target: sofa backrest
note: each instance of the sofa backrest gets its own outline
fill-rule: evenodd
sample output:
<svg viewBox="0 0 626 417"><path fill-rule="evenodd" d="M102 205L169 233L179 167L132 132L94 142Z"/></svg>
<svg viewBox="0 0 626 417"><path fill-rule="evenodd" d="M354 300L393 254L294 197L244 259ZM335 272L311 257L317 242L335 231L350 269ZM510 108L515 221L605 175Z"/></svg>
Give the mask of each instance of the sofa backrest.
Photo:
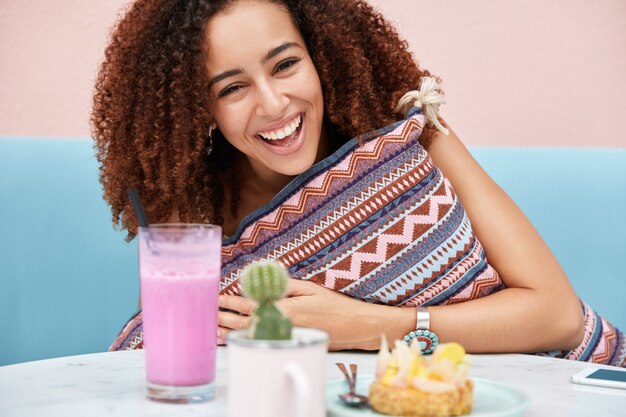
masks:
<svg viewBox="0 0 626 417"><path fill-rule="evenodd" d="M103 200L98 177L98 168L90 140L55 139L0 138L0 336L0 365L67 355L104 351L137 307L139 287L136 243L125 243L124 234L112 228L110 209ZM626 304L622 300L626 287L623 259L626 255L626 149L473 148L472 152L486 169L514 199L528 215L561 262L580 296L619 327L626 329Z"/></svg>
<svg viewBox="0 0 626 417"><path fill-rule="evenodd" d="M0 333L0 365L10 363L106 350L118 331L137 307L139 285L137 275L136 246L125 242L123 233L113 230L109 208L103 201L97 166L91 141L71 139L5 139L0 139Z"/></svg>

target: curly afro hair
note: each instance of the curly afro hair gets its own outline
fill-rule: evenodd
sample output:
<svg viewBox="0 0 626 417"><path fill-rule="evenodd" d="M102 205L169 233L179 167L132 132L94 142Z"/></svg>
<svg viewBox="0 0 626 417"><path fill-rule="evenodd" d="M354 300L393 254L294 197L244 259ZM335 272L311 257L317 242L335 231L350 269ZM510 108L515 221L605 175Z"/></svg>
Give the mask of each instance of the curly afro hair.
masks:
<svg viewBox="0 0 626 417"><path fill-rule="evenodd" d="M214 139L219 145L208 156L206 146L211 122L208 80L204 64L206 52L204 34L207 22L213 15L242 0L137 0L130 6L114 29L96 80L91 122L105 200L111 205L113 223L127 230L129 239L136 235L137 225L127 194L128 188L137 188L142 196L148 217L155 223L167 221L175 210L183 222L210 222L222 225L225 215L236 215L239 196L239 179L233 167L240 154L224 140ZM408 45L378 11L362 0L272 0L287 9L302 34L321 80L325 109L325 122L332 148L336 148L349 139L382 127L402 117L393 111L399 99L407 91L417 88L420 77L430 75L428 71L420 69L408 51ZM427 142L434 135L434 129L427 128L421 139ZM224 210L224 201L230 201L230 209Z"/></svg>

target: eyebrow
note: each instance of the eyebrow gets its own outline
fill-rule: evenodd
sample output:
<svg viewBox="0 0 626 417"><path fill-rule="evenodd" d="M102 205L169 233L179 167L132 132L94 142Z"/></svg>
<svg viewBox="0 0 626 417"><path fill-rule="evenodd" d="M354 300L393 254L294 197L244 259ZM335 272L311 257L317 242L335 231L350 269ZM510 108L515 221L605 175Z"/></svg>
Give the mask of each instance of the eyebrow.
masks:
<svg viewBox="0 0 626 417"><path fill-rule="evenodd" d="M262 63L265 63L277 55L286 50L293 47L301 48L301 47L298 43L294 42L286 42L270 50L267 54L262 61Z"/></svg>
<svg viewBox="0 0 626 417"><path fill-rule="evenodd" d="M261 62L265 63L279 54L284 51L293 47L302 48L298 43L294 42L286 42L270 50L262 60ZM221 73L210 79L209 83L209 87L213 86L214 84L227 78L243 73L243 70L240 68L235 68Z"/></svg>
<svg viewBox="0 0 626 417"><path fill-rule="evenodd" d="M226 78L234 76L242 73L243 71L242 69L238 68L236 69L229 70L219 74L211 79L209 82L209 87L213 86L216 83Z"/></svg>

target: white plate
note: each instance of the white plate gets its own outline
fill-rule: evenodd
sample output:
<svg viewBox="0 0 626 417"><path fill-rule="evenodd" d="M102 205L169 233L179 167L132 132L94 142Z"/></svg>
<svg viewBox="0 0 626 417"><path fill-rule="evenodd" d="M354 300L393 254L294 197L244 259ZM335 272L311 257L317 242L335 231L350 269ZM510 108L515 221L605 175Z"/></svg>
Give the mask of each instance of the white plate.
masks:
<svg viewBox="0 0 626 417"><path fill-rule="evenodd" d="M525 415L528 408L529 402L526 396L518 390L498 382L477 378L471 378L474 383L474 403L472 411L468 416L477 417L520 417ZM348 391L348 385L344 379L329 382L326 386L326 404L328 417L343 417L386 416L368 408L353 408L340 402L338 395ZM356 392L363 395L367 395L369 391L369 386L374 379L373 375L359 376Z"/></svg>

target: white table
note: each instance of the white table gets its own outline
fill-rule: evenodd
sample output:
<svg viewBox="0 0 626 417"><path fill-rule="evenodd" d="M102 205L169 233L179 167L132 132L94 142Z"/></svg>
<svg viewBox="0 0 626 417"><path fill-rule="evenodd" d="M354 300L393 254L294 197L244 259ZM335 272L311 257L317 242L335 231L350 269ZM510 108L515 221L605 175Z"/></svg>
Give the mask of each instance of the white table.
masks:
<svg viewBox="0 0 626 417"><path fill-rule="evenodd" d="M107 416L161 416L165 417L188 416L227 416L226 358L227 348L218 348L218 357L216 398L208 403L185 405L172 405L153 402L145 398L144 351L132 351L94 354L59 358L0 367L0 417L24 417L43 416L50 417L87 416L92 417ZM524 392L530 399L529 416L546 417L575 416L586 417L590 416L611 417L626 416L626 390L583 386L570 383L569 377L590 364L518 354L504 355L471 355L474 365L471 375L508 384ZM374 354L357 352L329 353L327 363L327 378L331 380L343 377L334 365L335 362L358 363L360 375L373 372L375 365Z"/></svg>

